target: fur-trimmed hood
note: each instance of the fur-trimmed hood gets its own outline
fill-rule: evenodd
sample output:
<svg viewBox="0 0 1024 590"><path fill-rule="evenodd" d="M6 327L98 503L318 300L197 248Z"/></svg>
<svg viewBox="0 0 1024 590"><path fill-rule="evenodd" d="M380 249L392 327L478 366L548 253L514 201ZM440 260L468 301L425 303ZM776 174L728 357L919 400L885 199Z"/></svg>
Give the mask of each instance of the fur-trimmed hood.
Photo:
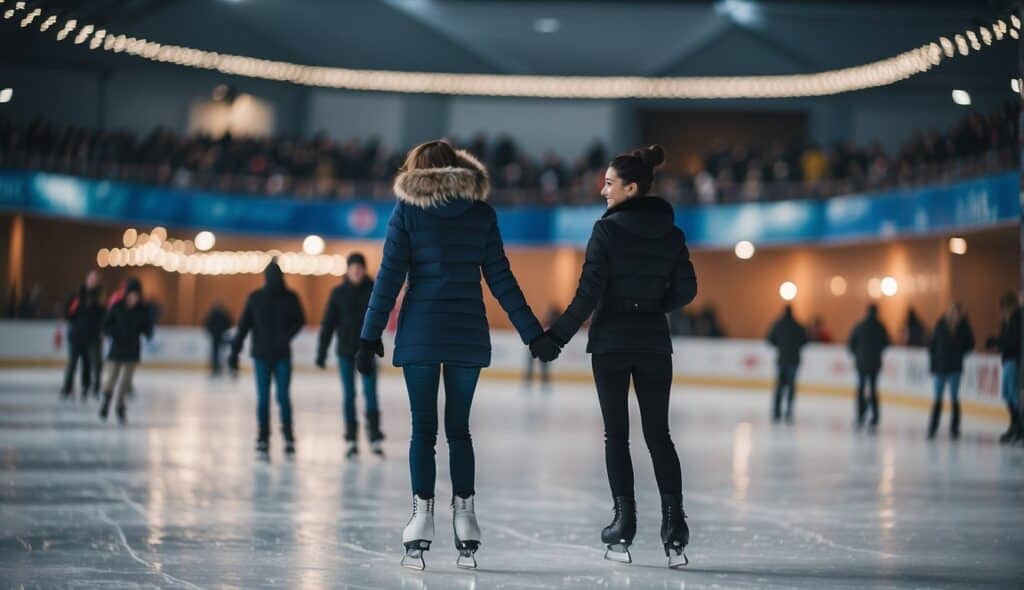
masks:
<svg viewBox="0 0 1024 590"><path fill-rule="evenodd" d="M489 177L485 167L475 157L465 150L456 150L457 165L452 167L417 169L400 173L396 178L394 184L394 192L399 200L411 205L423 208L437 207L457 199L472 201L483 201L487 199L489 188Z"/></svg>

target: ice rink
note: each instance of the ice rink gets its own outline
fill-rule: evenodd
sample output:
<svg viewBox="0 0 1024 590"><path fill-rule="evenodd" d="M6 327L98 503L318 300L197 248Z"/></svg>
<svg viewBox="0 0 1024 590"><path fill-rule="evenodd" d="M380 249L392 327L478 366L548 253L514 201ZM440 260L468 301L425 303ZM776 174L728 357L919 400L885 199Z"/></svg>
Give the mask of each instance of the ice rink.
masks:
<svg viewBox="0 0 1024 590"><path fill-rule="evenodd" d="M773 425L767 420L768 393L675 387L671 424L683 467L686 511L692 529L689 569L668 571L658 536L660 518L657 492L636 414L632 422L640 523L631 566L604 562L598 532L611 518L598 406L590 385L558 382L550 392L527 391L514 382L484 378L477 393L472 422L477 461L477 508L484 536L476 572L456 569L451 529L446 445L439 444L437 531L425 573L400 569L400 533L411 509L407 467L408 405L398 374L383 376L381 389L387 457L384 461L365 453L355 462L343 460L339 386L335 372L298 374L293 385L299 453L287 461L276 428L269 463L253 454L255 398L251 376L214 382L197 373L143 370L138 373L127 426L98 422L96 401L59 403L57 370L0 371L0 584L4 587L150 587L487 589L494 588L1008 588L1024 586L1024 448L1002 448L995 441L1004 424L967 414L960 442L950 442L946 420L935 443L924 441L925 412L883 405L883 426L876 435L851 431L852 399L811 396L798 398L796 425Z"/></svg>

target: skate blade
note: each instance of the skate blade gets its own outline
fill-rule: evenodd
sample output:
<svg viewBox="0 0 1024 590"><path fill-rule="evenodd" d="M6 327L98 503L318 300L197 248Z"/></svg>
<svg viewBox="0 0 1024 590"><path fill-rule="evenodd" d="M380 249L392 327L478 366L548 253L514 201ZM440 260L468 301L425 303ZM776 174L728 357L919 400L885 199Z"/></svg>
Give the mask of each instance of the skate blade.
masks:
<svg viewBox="0 0 1024 590"><path fill-rule="evenodd" d="M687 566L689 562L685 552L682 552L676 555L669 555L668 560L668 567L671 569L679 569Z"/></svg>
<svg viewBox="0 0 1024 590"><path fill-rule="evenodd" d="M472 552L463 552L461 550L456 562L457 567L464 569L476 569L478 566L475 556Z"/></svg>
<svg viewBox="0 0 1024 590"><path fill-rule="evenodd" d="M608 545L604 558L609 561L620 563L628 564L632 563L631 555L628 549L628 546L619 544Z"/></svg>
<svg viewBox="0 0 1024 590"><path fill-rule="evenodd" d="M419 550L410 550L402 557L401 566L410 569L421 571L425 570L426 565L423 556L423 552Z"/></svg>

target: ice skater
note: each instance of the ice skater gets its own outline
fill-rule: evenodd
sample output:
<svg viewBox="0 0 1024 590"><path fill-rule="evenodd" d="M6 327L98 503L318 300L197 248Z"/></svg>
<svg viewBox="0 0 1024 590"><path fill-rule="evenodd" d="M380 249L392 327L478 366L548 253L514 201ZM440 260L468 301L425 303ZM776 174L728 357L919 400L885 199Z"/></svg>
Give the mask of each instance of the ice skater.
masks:
<svg viewBox="0 0 1024 590"><path fill-rule="evenodd" d="M88 272L84 282L68 300L64 309L64 316L67 322L67 343L69 356L61 392L64 399L71 398L73 391L73 383L77 365L81 360L81 399L85 402L91 388L95 397L99 398L102 378L102 330L104 315L104 305L98 270L93 269Z"/></svg>
<svg viewBox="0 0 1024 590"><path fill-rule="evenodd" d="M123 296L107 310L102 329L111 339L107 367L108 372L103 391L103 399L99 414L100 418L105 421L108 416L111 404L115 402L116 414L121 425L126 422L126 397L131 393L134 373L141 356L140 338L144 336L150 341L153 336L153 317L150 310L142 298L142 285L136 278L130 278L125 283L122 289Z"/></svg>
<svg viewBox="0 0 1024 590"><path fill-rule="evenodd" d="M944 388L948 387L950 392L951 408L950 437L955 440L960 436L960 417L959 389L963 368L964 357L972 351L975 345L973 333L959 303L955 302L951 304L947 311L939 321L933 331L929 347L929 356L930 370L934 380L934 398L928 428L928 440L934 439L941 417Z"/></svg>
<svg viewBox="0 0 1024 590"><path fill-rule="evenodd" d="M801 348L809 341L806 329L794 319L791 305L786 305L781 316L772 326L767 336L768 342L777 349L777 376L772 405L772 420L777 423L783 418L782 407L785 399L785 421L792 425L794 418L794 406L796 391L796 378L801 358Z"/></svg>
<svg viewBox="0 0 1024 590"><path fill-rule="evenodd" d="M849 349L854 356L858 378L857 387L855 426L859 429L863 427L868 409L871 411L870 429L875 430L879 423L879 402L877 388L878 376L882 366L882 356L884 351L890 344L889 336L884 326L878 319L877 305L872 304L868 306L866 317L852 330L848 343Z"/></svg>
<svg viewBox="0 0 1024 590"><path fill-rule="evenodd" d="M1021 311L1016 293L1006 292L1000 300L1001 318L999 335L988 340L987 347L997 349L1001 355L1001 394L1010 416L1010 424L1006 432L999 437L1000 444L1010 444L1024 438L1024 425L1022 425L1021 407L1018 396L1018 373L1021 357Z"/></svg>
<svg viewBox="0 0 1024 590"><path fill-rule="evenodd" d="M204 327L210 339L210 364L211 376L216 377L221 374L222 366L221 359L226 335L234 324L230 314L220 301L215 299L204 320Z"/></svg>
<svg viewBox="0 0 1024 590"><path fill-rule="evenodd" d="M482 540L475 513L475 459L469 428L470 409L481 368L490 365L491 350L480 279L481 275L526 344L542 337L542 329L523 296L506 257L494 209L486 201L490 182L485 167L466 151L456 151L446 141L430 141L411 150L393 184L397 201L390 219L380 267L363 324L356 360L359 371L366 374L375 370L374 356L384 356L381 335L402 285L408 277L408 288L399 316L392 364L402 368L409 396L412 424L409 459L412 488L412 515L401 536L405 549L402 565L418 569L425 568L424 552L428 550L434 536L435 450L438 422L437 404L439 383L443 376L445 391L444 426L449 449L454 533L460 567L476 567L475 553Z"/></svg>
<svg viewBox="0 0 1024 590"><path fill-rule="evenodd" d="M697 283L683 232L674 225L674 210L666 200L648 194L656 168L665 160L662 148L656 145L618 156L607 167L602 194L609 208L595 224L588 243L578 288L570 305L543 338L530 347L541 360L551 360L593 312L587 351L592 354L592 367L605 428L605 460L613 500L614 518L601 534L607 559L631 563L629 549L637 530L633 469L629 449L628 391L632 379L640 410L644 438L651 455L660 494L662 514L661 538L670 568L686 565L685 549L690 539L683 509L681 467L669 430L669 404L673 370L671 338L666 314L691 302L697 293Z"/></svg>
<svg viewBox="0 0 1024 590"><path fill-rule="evenodd" d="M277 262L272 260L265 269L265 286L254 291L248 297L238 325L229 358L229 368L237 373L240 351L250 331L253 337L250 350L253 361L258 400L257 406L258 432L256 451L265 456L269 453L270 421L270 390L273 377L286 453L290 455L295 452L295 442L290 395L290 387L292 367L291 356L291 341L301 330L306 320L297 295L286 287L282 271Z"/></svg>
<svg viewBox="0 0 1024 590"><path fill-rule="evenodd" d="M316 365L325 369L327 352L333 337L337 333L336 353L343 391L343 417L345 424L346 458L358 457L357 433L358 427L356 407L355 356L359 346L359 339L374 283L367 273L365 257L361 253L353 252L347 256L347 269L343 282L332 290L324 315L318 341ZM375 362L372 371L361 374L362 387L365 404L365 422L368 440L373 454L383 457L383 434L380 428L380 414L377 396L377 368Z"/></svg>

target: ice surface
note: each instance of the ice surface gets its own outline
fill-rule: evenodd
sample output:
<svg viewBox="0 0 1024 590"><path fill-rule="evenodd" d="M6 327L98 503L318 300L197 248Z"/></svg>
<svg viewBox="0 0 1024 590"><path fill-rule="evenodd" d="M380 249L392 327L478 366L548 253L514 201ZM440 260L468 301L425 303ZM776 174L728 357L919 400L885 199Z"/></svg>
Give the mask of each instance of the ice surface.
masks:
<svg viewBox="0 0 1024 590"><path fill-rule="evenodd" d="M524 391L514 382L484 379L477 393L472 422L477 461L477 509L484 537L476 572L457 569L450 517L447 454L442 433L438 456L437 537L427 556L426 572L400 569L401 531L411 509L406 449L410 416L399 376L386 374L380 382L388 458L381 461L363 449L357 463L343 460L339 386L335 373L298 373L293 389L299 454L286 460L276 431L269 463L257 460L252 450L255 426L251 376L214 382L199 374L141 369L127 427L99 423L96 402L57 402L58 371L13 369L0 373L0 587L221 587L470 589L521 588L1009 588L1024 585L1024 448L1001 448L995 440L1003 424L966 415L963 440L952 444L944 427L936 443L924 442L925 415L919 410L883 407L883 426L877 435L851 432L852 399L799 397L796 426L770 425L767 393L678 387L671 403L673 433L683 465L686 508L692 532L688 569L668 571L658 537L658 496L636 414L632 422L640 523L631 566L604 562L598 533L611 517L598 406L591 386L557 383L550 393Z"/></svg>

